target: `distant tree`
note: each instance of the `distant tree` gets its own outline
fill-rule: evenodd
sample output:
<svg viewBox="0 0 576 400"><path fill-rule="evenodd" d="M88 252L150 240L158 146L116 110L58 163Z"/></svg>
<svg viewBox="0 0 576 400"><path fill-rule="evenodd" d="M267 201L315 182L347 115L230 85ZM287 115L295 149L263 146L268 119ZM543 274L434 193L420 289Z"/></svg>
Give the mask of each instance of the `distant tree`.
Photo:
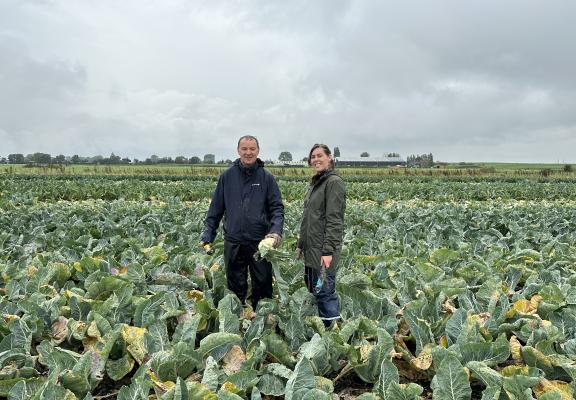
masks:
<svg viewBox="0 0 576 400"><path fill-rule="evenodd" d="M200 164L202 160L198 157L196 156L194 156L190 158L189 161L190 164Z"/></svg>
<svg viewBox="0 0 576 400"><path fill-rule="evenodd" d="M387 153L386 156L387 157L391 158L396 157L400 157L399 153L393 152L389 153Z"/></svg>
<svg viewBox="0 0 576 400"><path fill-rule="evenodd" d="M9 154L8 157L8 163L11 164L23 164L25 163L25 159L23 154Z"/></svg>
<svg viewBox="0 0 576 400"><path fill-rule="evenodd" d="M53 160L56 163L60 164L64 164L66 161L66 157L64 155L60 154L60 155L55 156Z"/></svg>
<svg viewBox="0 0 576 400"><path fill-rule="evenodd" d="M121 159L121 163L124 164L129 164L131 163L131 159L127 157L125 157Z"/></svg>
<svg viewBox="0 0 576 400"><path fill-rule="evenodd" d="M204 156L203 163L208 164L214 164L215 162L215 155L213 154L205 154Z"/></svg>
<svg viewBox="0 0 576 400"><path fill-rule="evenodd" d="M362 152L360 155L360 157L370 157L370 154L367 152Z"/></svg>
<svg viewBox="0 0 576 400"><path fill-rule="evenodd" d="M151 155L149 159L150 163L158 163L160 159L160 157L154 154L152 155Z"/></svg>
<svg viewBox="0 0 576 400"><path fill-rule="evenodd" d="M177 156L174 161L177 164L185 164L189 161L183 156Z"/></svg>
<svg viewBox="0 0 576 400"><path fill-rule="evenodd" d="M50 164L52 160L52 158L50 154L37 152L32 155L32 161L38 164Z"/></svg>
<svg viewBox="0 0 576 400"><path fill-rule="evenodd" d="M90 163L95 164L101 164L104 159L105 158L101 155L97 155L95 156L90 158Z"/></svg>
<svg viewBox="0 0 576 400"><path fill-rule="evenodd" d="M334 151L333 153L334 157L340 157L340 152L339 147L334 147Z"/></svg>
<svg viewBox="0 0 576 400"><path fill-rule="evenodd" d="M429 168L433 166L434 162L432 153L428 153L430 154L415 155L411 155L407 157L407 166L412 167Z"/></svg>
<svg viewBox="0 0 576 400"><path fill-rule="evenodd" d="M308 160L308 157L303 157L301 161L306 162L307 164Z"/></svg>
<svg viewBox="0 0 576 400"><path fill-rule="evenodd" d="M292 161L292 154L288 151L282 151L279 156L278 159L280 161Z"/></svg>
<svg viewBox="0 0 576 400"><path fill-rule="evenodd" d="M104 164L120 164L121 160L121 157L114 154L115 153L110 153L112 154L107 158L102 159L101 163L102 162Z"/></svg>
<svg viewBox="0 0 576 400"><path fill-rule="evenodd" d="M72 156L70 160L71 162L71 163L75 164L79 164L80 163L80 159L79 155L76 154Z"/></svg>
<svg viewBox="0 0 576 400"><path fill-rule="evenodd" d="M566 172L573 172L574 169L572 165L570 164L566 164L565 166L564 164L563 171Z"/></svg>

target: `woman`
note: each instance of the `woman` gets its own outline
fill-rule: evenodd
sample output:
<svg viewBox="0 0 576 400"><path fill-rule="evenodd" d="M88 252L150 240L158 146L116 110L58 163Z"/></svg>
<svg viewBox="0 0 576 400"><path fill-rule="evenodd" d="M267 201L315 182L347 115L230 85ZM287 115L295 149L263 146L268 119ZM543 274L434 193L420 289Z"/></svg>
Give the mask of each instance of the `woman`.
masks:
<svg viewBox="0 0 576 400"><path fill-rule="evenodd" d="M323 144L315 144L310 151L307 163L316 171L304 200L304 207L297 249L298 256L304 256L305 270L305 282L308 289L316 297L319 315L327 328L333 321L340 318L340 309L339 302L335 289L335 280L342 244L346 198L345 185L342 179L334 170L334 161L329 148Z"/></svg>

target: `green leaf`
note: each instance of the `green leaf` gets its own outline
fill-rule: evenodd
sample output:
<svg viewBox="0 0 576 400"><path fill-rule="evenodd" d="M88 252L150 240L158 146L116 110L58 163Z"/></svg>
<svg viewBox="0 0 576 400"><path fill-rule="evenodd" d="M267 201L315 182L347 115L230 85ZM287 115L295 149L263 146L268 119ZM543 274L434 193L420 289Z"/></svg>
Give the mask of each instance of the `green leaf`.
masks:
<svg viewBox="0 0 576 400"><path fill-rule="evenodd" d="M211 390L216 391L219 385L219 378L221 371L219 370L217 362L210 356L209 356L206 361L203 377L201 383Z"/></svg>
<svg viewBox="0 0 576 400"><path fill-rule="evenodd" d="M18 378L6 380L0 380L0 396L9 398L7 400L27 400L45 384L46 378L43 377L39 378L29 378L31 379Z"/></svg>
<svg viewBox="0 0 576 400"><path fill-rule="evenodd" d="M202 339L198 351L203 357L212 356L217 361L221 360L228 351L235 345L240 345L243 339L237 334L225 332L215 332Z"/></svg>
<svg viewBox="0 0 576 400"><path fill-rule="evenodd" d="M295 395L294 399L309 400L332 400L333 396L332 395L321 390L316 388L313 389L304 391L305 390L299 391ZM297 396L301 396L302 397L297 397Z"/></svg>
<svg viewBox="0 0 576 400"><path fill-rule="evenodd" d="M436 374L432 381L433 397L434 400L469 400L471 396L471 389L467 374L458 359L453 354L449 354L444 357Z"/></svg>
<svg viewBox="0 0 576 400"><path fill-rule="evenodd" d="M91 351L82 355L82 356L72 370L66 371L60 378L62 386L71 391L78 397L82 397L93 388L92 387L90 376L92 372L92 358L95 352Z"/></svg>
<svg viewBox="0 0 576 400"><path fill-rule="evenodd" d="M481 400L500 400L502 391L501 387L495 386L497 387L491 386L490 386L483 390Z"/></svg>
<svg viewBox="0 0 576 400"><path fill-rule="evenodd" d="M419 313L420 309L424 306L422 301L413 301L406 306L404 313L404 318L410 329L410 331L416 342L416 354L420 354L425 345L429 343L434 343L434 337L431 330L429 319L420 318Z"/></svg>
<svg viewBox="0 0 576 400"><path fill-rule="evenodd" d="M399 375L398 370L394 364L388 359L384 359L381 364L380 373L376 387L378 394L385 400L390 400L390 398L387 394L388 389L392 383L399 383Z"/></svg>
<svg viewBox="0 0 576 400"><path fill-rule="evenodd" d="M133 358L129 354L125 354L123 357L117 360L111 360L109 359L106 363L106 373L112 380L117 381L121 379L134 369L135 362Z"/></svg>
<svg viewBox="0 0 576 400"><path fill-rule="evenodd" d="M177 326L172 339L172 343L174 344L180 341L186 342L191 344L195 344L198 328L203 319L202 314L196 314L179 320L178 326Z"/></svg>
<svg viewBox="0 0 576 400"><path fill-rule="evenodd" d="M166 292L160 292L138 304L135 311L134 320L135 325L139 327L147 327L151 324L157 321L162 311L162 305L166 302L167 298Z"/></svg>
<svg viewBox="0 0 576 400"><path fill-rule="evenodd" d="M242 370L238 372L227 377L226 381L231 383L244 393L246 393L259 383L259 379L257 370L243 371Z"/></svg>
<svg viewBox="0 0 576 400"><path fill-rule="evenodd" d="M285 400L300 400L309 391L315 388L314 372L310 361L306 358L302 358L296 365L293 376L287 382L285 391Z"/></svg>
<svg viewBox="0 0 576 400"><path fill-rule="evenodd" d="M219 332L227 332L237 334L239 333L240 323L239 316L242 310L242 305L238 298L233 294L228 294L218 303L219 319Z"/></svg>
<svg viewBox="0 0 576 400"><path fill-rule="evenodd" d="M501 334L497 340L491 343L486 342L476 343L468 343L460 344L459 347L462 357L462 362L465 363L469 361L482 361L489 366L495 366L507 360L510 356L510 346L505 334Z"/></svg>
<svg viewBox="0 0 576 400"><path fill-rule="evenodd" d="M129 386L123 386L119 392L116 400L148 400L149 393L152 385L149 379L143 378L135 378Z"/></svg>
<svg viewBox="0 0 576 400"><path fill-rule="evenodd" d="M466 364L466 366L471 372L473 377L479 380L488 387L501 387L502 385L503 379L502 375L493 369L489 367L486 363L477 361L471 361Z"/></svg>
<svg viewBox="0 0 576 400"><path fill-rule="evenodd" d="M217 396L218 400L243 400L242 397L223 388L218 391L218 392Z"/></svg>
<svg viewBox="0 0 576 400"><path fill-rule="evenodd" d="M291 368L297 363L294 357L291 353L290 349L286 342L282 340L280 336L273 332L269 331L263 335L261 339L264 343L266 347L267 354L271 357L273 362L277 361Z"/></svg>
<svg viewBox="0 0 576 400"><path fill-rule="evenodd" d="M460 254L456 251L446 248L437 248L430 256L430 260L433 264L438 266L443 265L450 262L458 259Z"/></svg>
<svg viewBox="0 0 576 400"><path fill-rule="evenodd" d="M159 379L163 381L176 381L177 377L185 378L189 376L194 370L202 367L202 355L194 350L192 345L183 342L179 342L169 351L161 351L156 353L152 356L151 365L152 370L155 371Z"/></svg>
<svg viewBox="0 0 576 400"><path fill-rule="evenodd" d="M395 400L419 400L422 393L424 389L419 385L414 383L404 384L399 384L395 382L392 382L389 387L386 393L386 399Z"/></svg>
<svg viewBox="0 0 576 400"><path fill-rule="evenodd" d="M301 347L299 352L300 356L308 358L310 360L316 375L322 376L331 371L330 360L325 341L320 335L316 333L309 342L304 343Z"/></svg>
<svg viewBox="0 0 576 400"><path fill-rule="evenodd" d="M257 387L262 394L272 396L283 396L285 393L286 379L283 379L280 377L270 373L266 373L261 376L259 381Z"/></svg>

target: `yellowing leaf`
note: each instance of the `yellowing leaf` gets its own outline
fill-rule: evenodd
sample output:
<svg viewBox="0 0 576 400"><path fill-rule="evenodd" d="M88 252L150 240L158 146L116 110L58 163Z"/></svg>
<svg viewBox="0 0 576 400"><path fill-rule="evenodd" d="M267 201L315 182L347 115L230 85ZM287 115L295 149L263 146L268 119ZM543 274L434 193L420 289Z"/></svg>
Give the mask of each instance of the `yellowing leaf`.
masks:
<svg viewBox="0 0 576 400"><path fill-rule="evenodd" d="M537 398L539 398L546 393L553 392L559 393L562 400L569 400L573 399L573 391L571 387L568 383L561 381L556 380L552 381L543 378L538 384L533 387L533 390Z"/></svg>
<svg viewBox="0 0 576 400"><path fill-rule="evenodd" d="M520 342L518 341L517 337L513 335L510 339L510 347L513 360L518 361L522 361L522 357L521 352L522 346Z"/></svg>
<svg viewBox="0 0 576 400"><path fill-rule="evenodd" d="M447 337L444 335L440 337L440 346L444 347L445 348L449 347L448 346L448 344Z"/></svg>
<svg viewBox="0 0 576 400"><path fill-rule="evenodd" d="M67 338L69 331L67 324L68 320L63 316L59 316L57 320L52 324L52 331L51 336L55 343L59 344L63 342Z"/></svg>
<svg viewBox="0 0 576 400"><path fill-rule="evenodd" d="M202 291L196 290L191 290L187 292L187 298L195 301L199 301L203 299L204 298L204 294Z"/></svg>
<svg viewBox="0 0 576 400"><path fill-rule="evenodd" d="M239 371L243 362L246 361L246 356L239 345L234 345L226 354L223 359L223 369L227 375L231 375Z"/></svg>
<svg viewBox="0 0 576 400"><path fill-rule="evenodd" d="M99 338L101 337L101 333L100 332L95 321L92 321L89 326L87 330L86 334L88 337Z"/></svg>
<svg viewBox="0 0 576 400"><path fill-rule="evenodd" d="M541 300L542 300L542 296L538 295L534 295L530 300L531 307L535 310L537 310L538 307Z"/></svg>
<svg viewBox="0 0 576 400"><path fill-rule="evenodd" d="M82 270L83 270L80 262L76 261L75 263L74 261L73 268L78 272L82 272Z"/></svg>
<svg viewBox="0 0 576 400"><path fill-rule="evenodd" d="M162 392L166 392L176 385L173 381L168 381L162 382L152 371L148 370L147 374L150 378L154 386Z"/></svg>
<svg viewBox="0 0 576 400"><path fill-rule="evenodd" d="M240 389L235 385L232 383L228 381L227 381L220 387L224 390L226 390L232 393L237 394L241 392L241 389Z"/></svg>
<svg viewBox="0 0 576 400"><path fill-rule="evenodd" d="M10 322L15 320L19 320L20 318L19 316L11 314L3 314L2 316L5 320L6 322Z"/></svg>
<svg viewBox="0 0 576 400"><path fill-rule="evenodd" d="M525 299L521 299L515 302L510 310L506 314L506 318L511 318L519 314L529 314L531 315L537 313L537 307L540 299L534 299L541 296L535 296L529 301Z"/></svg>
<svg viewBox="0 0 576 400"><path fill-rule="evenodd" d="M516 375L529 375L529 367L525 365L511 365L506 367L501 370L501 374L506 377L510 377Z"/></svg>
<svg viewBox="0 0 576 400"><path fill-rule="evenodd" d="M362 362L366 362L368 359L370 352L371 351L373 346L369 344L365 344L367 345L363 345L359 346L360 354Z"/></svg>
<svg viewBox="0 0 576 400"><path fill-rule="evenodd" d="M432 364L432 349L434 345L428 344L424 346L418 357L411 359L410 362L413 366L421 370L428 370Z"/></svg>
<svg viewBox="0 0 576 400"><path fill-rule="evenodd" d="M136 327L132 326L124 325L121 333L123 338L128 345L127 348L128 351L132 356L139 364L143 363L147 354L146 347L144 341L144 336L147 330L144 328Z"/></svg>
<svg viewBox="0 0 576 400"><path fill-rule="evenodd" d="M210 268L211 273L212 272L215 272L219 270L220 269L220 265L218 263L214 263Z"/></svg>

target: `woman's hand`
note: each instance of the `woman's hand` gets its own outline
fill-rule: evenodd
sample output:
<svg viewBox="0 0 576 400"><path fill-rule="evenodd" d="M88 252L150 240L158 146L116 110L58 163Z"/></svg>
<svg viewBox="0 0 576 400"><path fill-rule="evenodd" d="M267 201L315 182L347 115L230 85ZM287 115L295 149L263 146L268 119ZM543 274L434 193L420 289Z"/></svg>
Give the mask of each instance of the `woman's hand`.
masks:
<svg viewBox="0 0 576 400"><path fill-rule="evenodd" d="M333 256L331 255L327 256L321 256L321 266L325 266L327 269L330 268Z"/></svg>

